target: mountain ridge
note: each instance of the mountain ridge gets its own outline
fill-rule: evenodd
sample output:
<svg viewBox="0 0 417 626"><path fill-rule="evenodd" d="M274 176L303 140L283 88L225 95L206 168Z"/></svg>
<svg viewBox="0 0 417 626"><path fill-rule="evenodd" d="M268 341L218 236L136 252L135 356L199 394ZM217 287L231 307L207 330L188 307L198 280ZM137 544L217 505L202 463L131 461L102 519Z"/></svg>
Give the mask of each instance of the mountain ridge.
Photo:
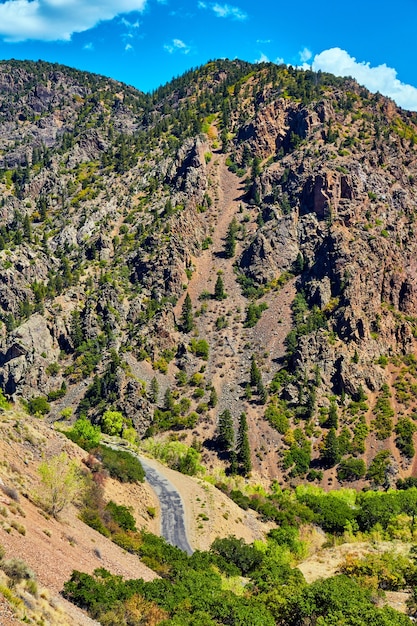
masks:
<svg viewBox="0 0 417 626"><path fill-rule="evenodd" d="M270 64L218 61L193 70L148 95L110 80L54 65L18 62L1 65L10 69L0 100L4 124L0 139L3 154L0 306L3 312L0 381L5 392L14 397L49 399L53 420L67 407L99 424L106 409L119 409L140 435L168 431L190 443L197 438L207 464L228 467L228 452L215 453L219 410L231 409L236 433L240 412L248 412L251 422L253 468L262 477L297 481L301 476L337 486L336 467L362 459L369 471L375 451L389 450L386 481L411 474L415 372L416 297L414 240L416 115L401 110L380 94L373 95L353 81ZM183 294L191 293L194 331L185 332L181 325ZM219 390L230 377L230 388L215 408L210 403L214 379ZM262 375L259 389L248 378L253 356ZM224 299L216 300L214 289L219 270L226 286ZM200 283L193 274L201 258L207 258L206 277ZM155 376L161 388L157 403L150 401L150 383ZM162 396L168 388L175 396L170 409ZM363 465L349 478L363 481ZM280 346L268 352L277 331ZM229 237L233 240L232 255L224 251ZM282 299L285 341L279 320ZM17 122L9 120L12 101Z"/></svg>

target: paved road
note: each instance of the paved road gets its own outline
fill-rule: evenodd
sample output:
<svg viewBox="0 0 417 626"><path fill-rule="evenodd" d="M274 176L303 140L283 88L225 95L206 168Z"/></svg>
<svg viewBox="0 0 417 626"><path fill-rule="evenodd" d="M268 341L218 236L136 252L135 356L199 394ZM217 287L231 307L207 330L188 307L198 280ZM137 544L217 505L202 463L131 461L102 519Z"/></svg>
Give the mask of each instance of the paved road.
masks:
<svg viewBox="0 0 417 626"><path fill-rule="evenodd" d="M183 504L180 495L172 484L155 468L150 465L145 458L127 449L125 445L119 443L115 438L107 437L103 443L114 449L127 451L131 454L139 459L145 472L147 481L157 494L160 503L161 511L161 533L168 543L178 547L190 555L194 552L188 541L185 528L185 517Z"/></svg>
<svg viewBox="0 0 417 626"><path fill-rule="evenodd" d="M156 493L160 502L161 512L161 534L170 544L178 547L189 554L193 552L187 538L185 527L184 507L180 496L172 484L154 468L149 465L144 457L139 457L145 471L147 480Z"/></svg>

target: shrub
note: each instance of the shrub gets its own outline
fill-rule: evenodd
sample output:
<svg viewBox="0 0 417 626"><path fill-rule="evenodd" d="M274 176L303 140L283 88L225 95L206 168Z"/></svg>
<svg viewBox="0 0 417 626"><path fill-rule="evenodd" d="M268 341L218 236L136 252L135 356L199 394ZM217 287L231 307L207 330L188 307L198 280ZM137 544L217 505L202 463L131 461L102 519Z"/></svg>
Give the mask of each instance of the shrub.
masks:
<svg viewBox="0 0 417 626"><path fill-rule="evenodd" d="M88 451L97 447L101 439L101 431L99 427L94 425L85 417L80 417L74 424L71 430L65 432L66 436L82 448Z"/></svg>
<svg viewBox="0 0 417 626"><path fill-rule="evenodd" d="M234 563L239 569L244 576L260 565L263 559L263 553L258 550L252 545L246 544L243 539L239 539L230 535L228 538L221 539L219 538L212 543L210 550L216 554L223 557L226 561Z"/></svg>
<svg viewBox="0 0 417 626"><path fill-rule="evenodd" d="M46 398L42 396L37 397L33 397L28 400L27 404L28 412L32 415L47 415L50 411L50 406Z"/></svg>
<svg viewBox="0 0 417 626"><path fill-rule="evenodd" d="M265 412L265 417L269 422L280 434L284 434L288 431L289 427L289 421L285 414L281 411L274 405L269 405Z"/></svg>
<svg viewBox="0 0 417 626"><path fill-rule="evenodd" d="M106 537L110 537L111 535L110 531L108 530L100 516L99 511L91 507L85 507L80 514L80 519L86 524L101 534Z"/></svg>
<svg viewBox="0 0 417 626"><path fill-rule="evenodd" d="M250 303L246 310L246 318L244 322L244 327L249 328L254 327L261 317L262 313L269 307L266 303L262 303L258 305L254 303Z"/></svg>
<svg viewBox="0 0 417 626"><path fill-rule="evenodd" d="M8 410L10 408L10 404L7 401L2 390L0 388L0 409L4 410Z"/></svg>
<svg viewBox="0 0 417 626"><path fill-rule="evenodd" d="M55 517L67 506L71 503L76 501L81 495L84 485L79 466L76 460L70 460L65 452L64 452L40 464L38 469L41 479L42 489L37 495L38 499L45 510Z"/></svg>
<svg viewBox="0 0 417 626"><path fill-rule="evenodd" d="M338 480L343 481L357 480L364 477L366 473L366 466L363 460L350 457L341 461L337 470L337 474Z"/></svg>
<svg viewBox="0 0 417 626"><path fill-rule="evenodd" d="M386 481L388 468L389 468L391 460L391 456L389 450L382 450L376 454L368 469L367 478L373 482L374 484L379 486L384 484Z"/></svg>
<svg viewBox="0 0 417 626"><path fill-rule="evenodd" d="M132 514L130 509L123 505L118 505L112 501L109 501L105 507L106 511L110 514L112 519L118 526L124 530L136 531L136 524L135 519Z"/></svg>
<svg viewBox="0 0 417 626"><path fill-rule="evenodd" d="M203 339L193 339L190 344L190 350L194 355L199 357L204 360L208 360L209 350L209 345L207 341Z"/></svg>
<svg viewBox="0 0 417 626"><path fill-rule="evenodd" d="M103 432L109 435L119 435L122 429L124 420L122 412L116 411L106 410L102 417L102 428Z"/></svg>
<svg viewBox="0 0 417 626"><path fill-rule="evenodd" d="M398 448L403 455L410 459L414 457L415 451L413 440L413 435L416 431L417 427L408 417L404 417L399 419L397 424L395 430L397 436L395 441Z"/></svg>
<svg viewBox="0 0 417 626"><path fill-rule="evenodd" d="M384 384L381 389L381 394L376 403L373 411L375 418L372 422L376 433L377 439L382 440L387 439L391 435L393 428L393 423L392 418L394 415L394 411L390 403L390 394L388 386Z"/></svg>
<svg viewBox="0 0 417 626"><path fill-rule="evenodd" d="M143 482L145 477L145 473L141 464L138 458L127 451L115 450L105 446L100 446L95 452L103 465L108 471L111 477L115 478L121 482L130 482L134 483L139 482Z"/></svg>
<svg viewBox="0 0 417 626"><path fill-rule="evenodd" d="M35 580L35 574L23 560L16 558L15 558L1 562L1 568L11 581L13 586L17 584L23 580Z"/></svg>

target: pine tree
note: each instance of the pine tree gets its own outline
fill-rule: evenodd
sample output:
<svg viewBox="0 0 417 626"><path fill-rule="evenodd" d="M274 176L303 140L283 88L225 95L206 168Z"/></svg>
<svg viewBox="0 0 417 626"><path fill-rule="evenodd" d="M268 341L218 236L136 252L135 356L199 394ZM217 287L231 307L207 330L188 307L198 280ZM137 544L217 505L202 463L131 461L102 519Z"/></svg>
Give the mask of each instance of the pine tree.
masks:
<svg viewBox="0 0 417 626"><path fill-rule="evenodd" d="M324 442L324 446L321 457L322 462L324 466L329 468L335 466L340 460L340 453L338 439L335 428L331 428L325 438Z"/></svg>
<svg viewBox="0 0 417 626"><path fill-rule="evenodd" d="M252 387L257 387L258 385L261 381L261 374L256 362L255 357L253 354L251 359L250 376L250 383Z"/></svg>
<svg viewBox="0 0 417 626"><path fill-rule="evenodd" d="M214 297L215 299L220 301L226 298L228 296L227 295L224 290L224 285L223 280L220 274L219 273L215 286L214 293Z"/></svg>
<svg viewBox="0 0 417 626"><path fill-rule="evenodd" d="M182 309L181 322L180 320L181 329L184 333L188 333L192 330L193 326L193 321L192 304L190 296L187 292L183 305Z"/></svg>
<svg viewBox="0 0 417 626"><path fill-rule="evenodd" d="M211 408L215 408L218 402L218 396L215 388L213 387L212 386L210 393L209 403L208 403Z"/></svg>
<svg viewBox="0 0 417 626"><path fill-rule="evenodd" d="M234 436L233 419L230 411L227 409L221 413L219 417L218 428L218 440L223 450L229 450L233 448L234 442Z"/></svg>
<svg viewBox="0 0 417 626"><path fill-rule="evenodd" d="M165 392L164 397L164 410L172 410L173 407L175 403L174 404L174 399L172 395L172 393L169 387L168 387Z"/></svg>
<svg viewBox="0 0 417 626"><path fill-rule="evenodd" d="M29 214L26 214L23 221L23 232L25 239L29 242L33 241L32 240L32 228L30 219L28 215Z"/></svg>
<svg viewBox="0 0 417 626"><path fill-rule="evenodd" d="M229 225L226 237L225 254L226 258L233 258L235 254L236 250L236 236L238 229L238 225L235 217Z"/></svg>
<svg viewBox="0 0 417 626"><path fill-rule="evenodd" d="M235 450L231 450L230 453L230 466L229 470L231 475L237 475L239 468L237 459L237 455Z"/></svg>
<svg viewBox="0 0 417 626"><path fill-rule="evenodd" d="M337 406L336 404L333 400L330 405L328 417L325 424L327 428L332 428L337 429L338 425L338 419Z"/></svg>
<svg viewBox="0 0 417 626"><path fill-rule="evenodd" d="M261 379L258 383L257 386L257 391L259 398L259 400L262 405L266 404L268 397L268 393Z"/></svg>
<svg viewBox="0 0 417 626"><path fill-rule="evenodd" d="M150 388L150 401L154 403L155 405L158 401L159 391L159 384L156 378L157 377L153 377L151 381Z"/></svg>
<svg viewBox="0 0 417 626"><path fill-rule="evenodd" d="M250 453L250 449L248 435L248 429L246 415L245 413L242 413L239 420L238 436L237 441L237 459L239 467L239 471L242 475L247 476L250 472L252 468Z"/></svg>
<svg viewBox="0 0 417 626"><path fill-rule="evenodd" d="M298 275L302 273L304 269L304 259L303 255L299 252L296 259L293 264L292 270L295 275Z"/></svg>

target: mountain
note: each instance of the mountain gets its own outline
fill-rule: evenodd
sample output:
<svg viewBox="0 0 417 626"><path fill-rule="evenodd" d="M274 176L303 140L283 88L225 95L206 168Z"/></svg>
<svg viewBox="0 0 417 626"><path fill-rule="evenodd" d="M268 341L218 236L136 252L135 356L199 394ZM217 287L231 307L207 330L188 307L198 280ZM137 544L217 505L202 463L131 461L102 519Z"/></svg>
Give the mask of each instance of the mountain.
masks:
<svg viewBox="0 0 417 626"><path fill-rule="evenodd" d="M282 66L225 61L213 61L148 94L106 78L51 64L13 61L0 63L0 190L1 194L0 259L0 385L11 400L22 399L29 412L46 414L53 421L85 416L111 434L134 427L137 436L178 439L198 452L204 465L294 484L306 478L328 487L350 480L355 485L389 485L415 474L417 289L415 232L417 115L400 109L379 94L372 94L352 80ZM122 423L112 422L107 411L122 413Z"/></svg>

